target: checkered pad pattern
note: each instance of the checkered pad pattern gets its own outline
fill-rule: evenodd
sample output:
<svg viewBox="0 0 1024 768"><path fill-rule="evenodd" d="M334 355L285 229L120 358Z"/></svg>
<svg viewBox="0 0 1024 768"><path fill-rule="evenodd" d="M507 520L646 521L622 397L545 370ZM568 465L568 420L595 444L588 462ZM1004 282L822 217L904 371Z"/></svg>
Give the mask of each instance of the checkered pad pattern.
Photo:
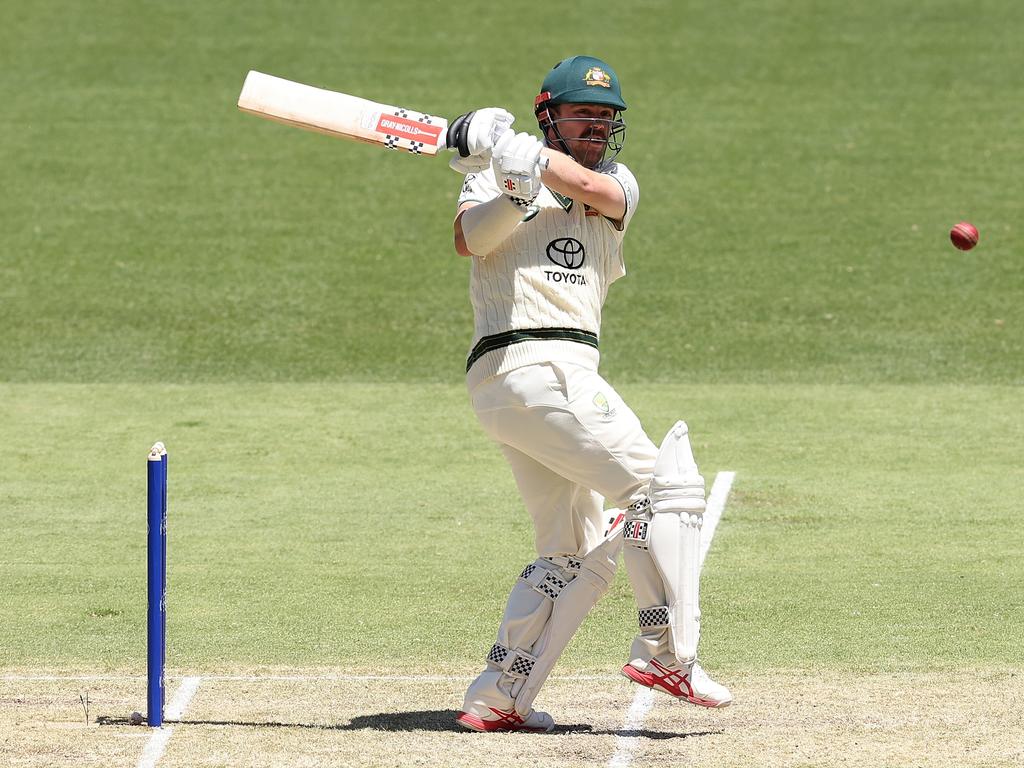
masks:
<svg viewBox="0 0 1024 768"><path fill-rule="evenodd" d="M391 135L386 135L385 138L384 146L389 149L398 149L399 137Z"/></svg>
<svg viewBox="0 0 1024 768"><path fill-rule="evenodd" d="M624 539L633 546L643 549L648 549L647 543L649 522L641 520L632 520L625 522L623 532Z"/></svg>
<svg viewBox="0 0 1024 768"><path fill-rule="evenodd" d="M559 568L563 571L573 575L579 573L582 568L583 560L567 555L565 556L555 556L541 558Z"/></svg>
<svg viewBox="0 0 1024 768"><path fill-rule="evenodd" d="M513 675L525 677L528 677L531 672L536 660L522 655L517 655L516 659L509 667L508 672Z"/></svg>
<svg viewBox="0 0 1024 768"><path fill-rule="evenodd" d="M646 629L667 627L669 624L669 612L667 606L657 606L649 608L639 609L638 614L639 626L641 630Z"/></svg>
<svg viewBox="0 0 1024 768"><path fill-rule="evenodd" d="M488 661L495 663L510 675L517 677L529 677L537 659L520 651L513 651L497 643L492 646L488 656Z"/></svg>
<svg viewBox="0 0 1024 768"><path fill-rule="evenodd" d="M488 661L490 661L500 665L511 651L499 644L494 644L491 649L487 657Z"/></svg>
<svg viewBox="0 0 1024 768"><path fill-rule="evenodd" d="M549 572L537 586L533 587L554 601L568 583L563 580L554 574Z"/></svg>
<svg viewBox="0 0 1024 768"><path fill-rule="evenodd" d="M643 513L647 512L651 505L651 502L649 498L645 496L645 497L631 505L630 505L628 509L637 513Z"/></svg>
<svg viewBox="0 0 1024 768"><path fill-rule="evenodd" d="M424 146L424 142L419 142L410 140L410 146L408 147L408 151L415 154L420 154L422 149Z"/></svg>
<svg viewBox="0 0 1024 768"><path fill-rule="evenodd" d="M521 573L520 578L527 582L532 588L554 601L569 582L554 573L544 568L540 568L534 564L529 564Z"/></svg>

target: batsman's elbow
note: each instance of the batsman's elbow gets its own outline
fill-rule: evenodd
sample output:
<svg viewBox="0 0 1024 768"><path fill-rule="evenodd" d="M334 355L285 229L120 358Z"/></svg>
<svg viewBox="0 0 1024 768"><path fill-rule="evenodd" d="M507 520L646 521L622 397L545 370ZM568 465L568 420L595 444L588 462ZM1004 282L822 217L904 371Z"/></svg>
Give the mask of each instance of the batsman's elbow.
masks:
<svg viewBox="0 0 1024 768"><path fill-rule="evenodd" d="M462 217L462 212L460 212L455 221L453 226L454 230L454 244L456 253L461 256L466 257L471 257L474 255L469 249L466 243L461 221Z"/></svg>

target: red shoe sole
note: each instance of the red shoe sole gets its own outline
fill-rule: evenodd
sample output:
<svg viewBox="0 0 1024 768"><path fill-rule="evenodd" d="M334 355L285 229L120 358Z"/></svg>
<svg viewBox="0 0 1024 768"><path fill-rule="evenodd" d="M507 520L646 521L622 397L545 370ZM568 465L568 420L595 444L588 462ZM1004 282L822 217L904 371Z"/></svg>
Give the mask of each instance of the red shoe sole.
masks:
<svg viewBox="0 0 1024 768"><path fill-rule="evenodd" d="M630 664L626 664L621 671L624 676L636 683L645 687L653 688L654 682L654 677L637 669Z"/></svg>
<svg viewBox="0 0 1024 768"><path fill-rule="evenodd" d="M479 732L513 732L544 733L548 732L543 728L538 728L523 726L512 726L507 723L499 721L491 721L485 720L469 713L459 712L456 718L456 723L467 729Z"/></svg>
<svg viewBox="0 0 1024 768"><path fill-rule="evenodd" d="M732 701L718 702L704 699L685 693L674 691L661 685L657 677L648 673L643 672L628 664L621 669L622 674L632 681L640 685L695 705L710 708L721 708L729 705Z"/></svg>

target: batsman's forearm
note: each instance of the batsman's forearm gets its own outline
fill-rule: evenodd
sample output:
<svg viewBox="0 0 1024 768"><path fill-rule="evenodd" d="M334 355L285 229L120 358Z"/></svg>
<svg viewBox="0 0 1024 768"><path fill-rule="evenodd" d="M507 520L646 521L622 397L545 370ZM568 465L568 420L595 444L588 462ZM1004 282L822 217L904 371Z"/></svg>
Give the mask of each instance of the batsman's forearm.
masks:
<svg viewBox="0 0 1024 768"><path fill-rule="evenodd" d="M524 215L524 211L505 195L500 195L488 202L476 205L463 211L456 220L456 227L461 229L463 240L469 252L474 255L485 256L494 251L512 232Z"/></svg>
<svg viewBox="0 0 1024 768"><path fill-rule="evenodd" d="M545 148L541 156L549 161L542 171L542 181L545 186L575 200L586 204L612 219L620 219L625 213L625 195L620 184L604 173L599 173L584 167L568 156L551 148Z"/></svg>
<svg viewBox="0 0 1024 768"><path fill-rule="evenodd" d="M542 171L542 180L545 185L563 194L575 193L577 195L588 187L588 174L592 173L568 156L551 148L545 148L541 156L547 160L547 165Z"/></svg>

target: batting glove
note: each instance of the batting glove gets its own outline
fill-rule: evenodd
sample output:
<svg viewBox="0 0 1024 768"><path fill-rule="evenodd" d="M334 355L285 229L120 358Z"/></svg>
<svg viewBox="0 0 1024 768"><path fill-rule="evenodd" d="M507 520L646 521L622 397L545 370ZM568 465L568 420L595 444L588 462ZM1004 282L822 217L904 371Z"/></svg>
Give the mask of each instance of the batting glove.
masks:
<svg viewBox="0 0 1024 768"><path fill-rule="evenodd" d="M541 155L544 145L539 139L526 133L514 134L510 130L498 140L493 150L492 166L496 180L502 193L518 202L528 203L534 201L541 189Z"/></svg>
<svg viewBox="0 0 1024 768"><path fill-rule="evenodd" d="M498 139L509 130L514 121L514 116L502 108L486 108L464 114L453 120L447 132L446 144L449 149L457 149L460 157L465 158L472 156L485 156L489 160L491 151Z"/></svg>
<svg viewBox="0 0 1024 768"><path fill-rule="evenodd" d="M472 173L478 173L490 167L491 163L490 159L479 156L469 156L464 158L456 155L449 162L449 166L456 172L464 175Z"/></svg>

